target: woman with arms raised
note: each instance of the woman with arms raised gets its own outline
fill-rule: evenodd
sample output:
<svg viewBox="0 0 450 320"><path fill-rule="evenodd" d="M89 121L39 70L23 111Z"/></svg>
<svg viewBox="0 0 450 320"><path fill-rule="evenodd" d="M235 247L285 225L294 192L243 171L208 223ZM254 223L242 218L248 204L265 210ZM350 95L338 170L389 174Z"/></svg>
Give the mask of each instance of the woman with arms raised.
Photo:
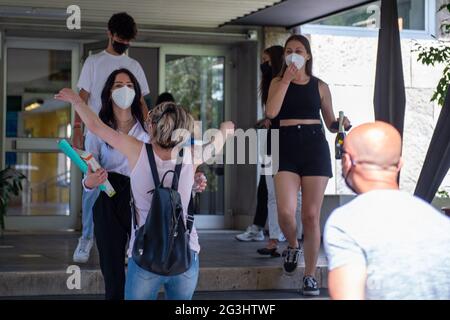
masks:
<svg viewBox="0 0 450 320"><path fill-rule="evenodd" d="M152 198L148 191L155 188L147 154L146 144L133 137L117 131L104 124L94 112L70 89L62 89L54 98L71 103L89 130L127 157L130 173L130 182L138 218L138 227L142 226L145 222L152 202ZM191 233L189 244L192 251L194 261L189 269L183 274L171 276L163 276L155 274L141 268L131 259L129 261L125 292L125 299L156 299L160 286L164 284L167 299L190 300L197 284L199 263L198 254L200 250L197 233L194 226ZM175 141L173 139L178 129L193 133L193 117L181 107L169 102L155 107L149 114L146 124L152 138L150 143L155 157L159 178L161 179L165 172L174 169L183 139ZM194 173L198 165L207 160L201 157L205 154L203 150L191 152L190 148L184 148L189 152L184 152L182 169L179 178L178 190L180 194L185 220L194 180ZM213 136L212 145L217 153L221 150L227 136L234 131L234 124L230 122L225 122L220 125L220 130ZM129 247L133 249L134 239L134 233L132 233ZM168 186L172 184L172 179L168 178L163 185ZM131 258L131 250L129 250L129 257Z"/></svg>

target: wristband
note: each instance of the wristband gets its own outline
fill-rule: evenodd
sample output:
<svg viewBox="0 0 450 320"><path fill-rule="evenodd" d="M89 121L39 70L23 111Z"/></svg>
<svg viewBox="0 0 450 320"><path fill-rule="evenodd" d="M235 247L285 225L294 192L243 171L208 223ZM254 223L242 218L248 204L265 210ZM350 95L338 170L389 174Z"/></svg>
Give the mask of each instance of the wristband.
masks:
<svg viewBox="0 0 450 320"><path fill-rule="evenodd" d="M339 128L339 122L337 121L333 121L331 125L330 126L331 130L332 129L338 130Z"/></svg>

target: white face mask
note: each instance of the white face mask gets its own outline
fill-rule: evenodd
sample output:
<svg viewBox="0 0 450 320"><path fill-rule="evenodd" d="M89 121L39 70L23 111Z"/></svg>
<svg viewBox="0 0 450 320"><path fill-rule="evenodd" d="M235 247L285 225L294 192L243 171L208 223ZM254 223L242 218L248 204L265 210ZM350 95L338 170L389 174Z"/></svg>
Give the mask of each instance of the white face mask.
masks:
<svg viewBox="0 0 450 320"><path fill-rule="evenodd" d="M126 109L130 107L134 99L135 95L135 90L130 88L126 86L124 86L124 87L113 90L112 94L112 98L116 105L122 109Z"/></svg>
<svg viewBox="0 0 450 320"><path fill-rule="evenodd" d="M305 63L306 62L304 57L301 55L294 53L292 53L287 56L286 57L285 59L287 66L290 66L293 62L297 68L297 69L301 69Z"/></svg>

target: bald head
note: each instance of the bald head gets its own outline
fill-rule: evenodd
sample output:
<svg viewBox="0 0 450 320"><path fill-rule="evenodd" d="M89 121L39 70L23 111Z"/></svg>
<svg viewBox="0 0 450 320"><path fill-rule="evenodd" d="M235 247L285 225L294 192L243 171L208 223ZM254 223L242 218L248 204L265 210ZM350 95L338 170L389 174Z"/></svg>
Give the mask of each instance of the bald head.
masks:
<svg viewBox="0 0 450 320"><path fill-rule="evenodd" d="M353 129L346 138L344 144L344 149L352 156L353 160L360 162L367 162L384 167L389 167L398 164L400 160L402 144L399 132L391 125L387 123L379 121L363 124Z"/></svg>

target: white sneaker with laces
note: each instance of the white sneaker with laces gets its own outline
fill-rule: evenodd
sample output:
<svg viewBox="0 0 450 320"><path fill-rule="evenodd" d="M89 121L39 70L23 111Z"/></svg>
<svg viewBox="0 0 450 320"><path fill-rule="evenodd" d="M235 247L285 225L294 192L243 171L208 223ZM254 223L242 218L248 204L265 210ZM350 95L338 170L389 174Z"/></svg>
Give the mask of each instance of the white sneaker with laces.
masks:
<svg viewBox="0 0 450 320"><path fill-rule="evenodd" d="M247 228L246 232L242 233L243 234L236 235L236 239L240 241L248 242L251 241L264 241L265 237L262 229L255 225L252 225Z"/></svg>
<svg viewBox="0 0 450 320"><path fill-rule="evenodd" d="M79 240L78 244L74 252L73 257L73 261L77 263L85 263L89 260L90 252L92 248L94 243L93 239L84 239L80 237Z"/></svg>

